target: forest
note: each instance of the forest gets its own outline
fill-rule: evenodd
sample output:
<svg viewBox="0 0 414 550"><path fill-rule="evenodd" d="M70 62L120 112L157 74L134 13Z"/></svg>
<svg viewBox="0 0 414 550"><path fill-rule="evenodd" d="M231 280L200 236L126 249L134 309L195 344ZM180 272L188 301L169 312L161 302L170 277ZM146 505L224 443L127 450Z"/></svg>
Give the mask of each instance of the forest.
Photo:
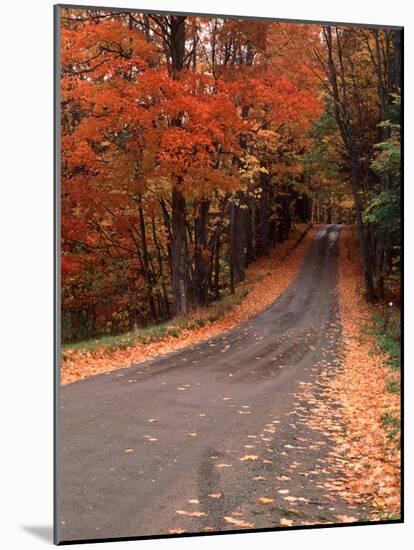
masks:
<svg viewBox="0 0 414 550"><path fill-rule="evenodd" d="M61 297L63 342L73 342L108 334L117 334L188 314L191 309L205 306L235 292L250 264L269 254L273 246L288 239L296 223L356 224L364 275L366 299L370 304L390 296L399 300L401 169L400 147L401 89L401 31L388 28L285 23L262 20L64 8L61 15Z"/></svg>

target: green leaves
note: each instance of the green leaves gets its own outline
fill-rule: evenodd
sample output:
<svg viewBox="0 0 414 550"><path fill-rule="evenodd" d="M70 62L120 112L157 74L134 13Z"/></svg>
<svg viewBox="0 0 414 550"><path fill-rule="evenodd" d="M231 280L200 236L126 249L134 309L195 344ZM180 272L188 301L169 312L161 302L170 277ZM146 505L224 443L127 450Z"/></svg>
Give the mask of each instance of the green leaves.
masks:
<svg viewBox="0 0 414 550"><path fill-rule="evenodd" d="M389 242L392 242L399 238L401 226L400 211L400 197L399 188L388 191L385 191L373 198L365 212L364 219L365 223L371 225L376 233Z"/></svg>

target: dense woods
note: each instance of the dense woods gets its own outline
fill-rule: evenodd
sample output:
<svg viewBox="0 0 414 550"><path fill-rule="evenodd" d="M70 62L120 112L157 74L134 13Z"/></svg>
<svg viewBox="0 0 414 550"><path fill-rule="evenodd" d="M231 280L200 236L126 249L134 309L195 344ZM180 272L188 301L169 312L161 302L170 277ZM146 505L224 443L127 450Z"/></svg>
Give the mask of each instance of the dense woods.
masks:
<svg viewBox="0 0 414 550"><path fill-rule="evenodd" d="M400 137L401 31L295 24L263 21L69 9L63 9L61 35L61 110L62 334L64 341L84 339L106 333L117 333L184 314L236 290L249 264L270 251L273 244L287 240L294 223L357 223L368 300L372 302L398 290L400 249Z"/></svg>

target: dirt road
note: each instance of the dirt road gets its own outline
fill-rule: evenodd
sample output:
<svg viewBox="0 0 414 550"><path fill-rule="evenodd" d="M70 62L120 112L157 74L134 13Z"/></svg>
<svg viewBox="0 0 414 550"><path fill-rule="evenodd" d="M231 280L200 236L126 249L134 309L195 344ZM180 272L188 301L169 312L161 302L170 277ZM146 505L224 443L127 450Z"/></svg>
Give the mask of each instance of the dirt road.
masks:
<svg viewBox="0 0 414 550"><path fill-rule="evenodd" d="M213 339L141 364L70 384L61 389L60 516L60 540L71 540L168 534L172 530L189 532L237 530L242 527L273 528L283 525L322 524L351 516L365 520L363 509L351 508L324 488L335 480L325 465L334 444L328 436L316 433L310 428L308 404L298 398L301 386L310 382L318 387L318 372L340 361L341 340L336 297L337 265L337 240L341 226L324 226L318 233L297 278L275 303L255 318Z"/></svg>

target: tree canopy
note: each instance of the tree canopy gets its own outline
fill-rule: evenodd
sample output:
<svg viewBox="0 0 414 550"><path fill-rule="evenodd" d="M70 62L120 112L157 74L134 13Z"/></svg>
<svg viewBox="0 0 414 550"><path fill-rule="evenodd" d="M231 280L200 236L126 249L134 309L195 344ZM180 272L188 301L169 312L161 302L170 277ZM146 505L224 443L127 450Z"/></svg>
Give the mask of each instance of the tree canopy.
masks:
<svg viewBox="0 0 414 550"><path fill-rule="evenodd" d="M395 262L399 240L399 156L398 96L399 90L399 32L221 18L114 12L108 10L63 8L61 19L61 44L62 288L63 338L75 339L131 329L135 326L186 314L191 307L203 305L231 291L244 277L245 267L259 255L267 254L272 244L286 239L295 221L352 222L356 214L365 261L369 298L383 294L384 279Z"/></svg>

